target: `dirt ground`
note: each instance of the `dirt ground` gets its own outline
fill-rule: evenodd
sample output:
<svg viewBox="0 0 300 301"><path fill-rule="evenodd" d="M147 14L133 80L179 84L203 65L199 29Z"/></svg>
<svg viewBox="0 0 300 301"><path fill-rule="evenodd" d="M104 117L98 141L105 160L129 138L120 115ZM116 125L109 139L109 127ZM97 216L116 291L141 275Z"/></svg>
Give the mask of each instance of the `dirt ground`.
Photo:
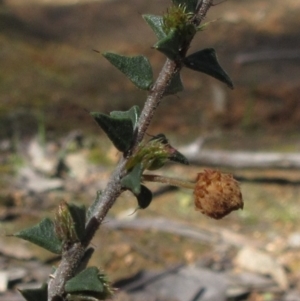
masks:
<svg viewBox="0 0 300 301"><path fill-rule="evenodd" d="M96 111L126 110L134 104L144 105L145 93L136 89L95 51L113 51L128 55L143 54L148 56L157 75L165 58L151 48L156 39L141 17L143 13L160 14L165 11L168 1L117 0L113 1L32 1L6 0L0 7L0 146L3 151L0 155L0 181L1 233L11 233L52 213L59 200L73 200L89 203L97 189L97 177L106 180L117 157L114 150L108 152L108 143L87 112ZM294 152L299 152L300 100L300 2L292 0L228 0L212 7L205 21L214 21L194 41L191 51L209 47L215 47L221 64L233 80L235 88L232 92L226 86L207 76L183 70L184 91L163 101L151 126L150 133L164 132L177 144L189 143L199 136L214 137L204 146L211 149ZM288 271L289 289L299 289L299 246L290 245L290 238L299 233L299 186L294 184L282 186L275 183L263 184L241 182L245 203L244 210L218 222L201 216L193 208L190 194L184 191L163 195L154 202L148 210L138 212L138 217L145 218L161 217L182 222L201 231L212 233L228 231L226 247L162 232L126 229L119 232L105 226L95 239L96 253L92 262L107 271L113 281L132 274L142 269L161 268L178 263L206 262L206 266L224 268L230 263L231 267L239 268L232 262L240 248L247 245L267 251ZM84 157L88 151L89 162L97 166L97 171L78 181L66 180L65 191L52 192L33 197L14 185L18 170L29 162L26 153L29 142L38 134L48 143L62 139L72 130L82 130L85 143ZM45 267L56 261L49 254L23 244L29 255L14 254L10 257L7 250L0 249L2 267L23 266L34 271L36 258L40 258ZM238 176L277 176L300 178L297 171L261 170L228 170ZM125 195L111 211L110 218L116 218L136 207L131 195ZM282 293L254 290L242 300L281 300ZM196 168L171 167L166 169L165 173L190 176ZM32 275L21 282L27 283L42 276ZM17 250L18 243L8 239L12 249ZM1 245L9 245L6 239ZM28 207L30 212L22 210Z"/></svg>
<svg viewBox="0 0 300 301"><path fill-rule="evenodd" d="M47 5L46 1L39 4L18 5L16 1L9 0L7 7L2 8L1 26L2 70L1 96L3 105L2 124L15 124L14 119L18 119L22 129L22 111L30 110L44 113L47 130L56 132L70 130L80 119L82 128L96 130L86 111L101 110L105 112L118 108L127 108L133 104L142 105L145 94L137 90L128 82L99 55L91 50L119 52L125 54L143 53L149 57L157 73L165 58L150 48L155 42L154 36L140 16L144 13L161 14L165 9L167 3L163 1L131 1L79 2L75 5ZM183 70L183 80L186 90L177 96L170 97L163 103L153 124L156 129L162 126L167 131L193 135L217 129L227 130L238 129L262 132L272 130L277 133L288 131L297 131L300 119L298 98L299 92L299 49L300 45L298 13L300 8L298 1L255 1L227 1L213 7L207 17L207 21L214 21L203 33L199 34L192 46L192 50L213 46L216 50L221 64L230 75L235 85L235 90L231 91L215 80ZM58 114L62 117L59 123L53 122Z"/></svg>

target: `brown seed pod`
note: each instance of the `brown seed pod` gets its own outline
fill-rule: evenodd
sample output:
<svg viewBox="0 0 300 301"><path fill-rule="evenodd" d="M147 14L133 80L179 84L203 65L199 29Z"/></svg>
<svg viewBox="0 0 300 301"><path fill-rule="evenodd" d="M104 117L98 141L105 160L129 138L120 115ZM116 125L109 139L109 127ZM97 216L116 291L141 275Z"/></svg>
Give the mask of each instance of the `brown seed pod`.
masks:
<svg viewBox="0 0 300 301"><path fill-rule="evenodd" d="M242 196L238 182L235 180L231 174L223 174L218 171L208 169L203 172L198 174L196 184L194 190L194 195L195 209L208 216L215 219L221 219L232 211L240 209L243 209L243 201Z"/></svg>

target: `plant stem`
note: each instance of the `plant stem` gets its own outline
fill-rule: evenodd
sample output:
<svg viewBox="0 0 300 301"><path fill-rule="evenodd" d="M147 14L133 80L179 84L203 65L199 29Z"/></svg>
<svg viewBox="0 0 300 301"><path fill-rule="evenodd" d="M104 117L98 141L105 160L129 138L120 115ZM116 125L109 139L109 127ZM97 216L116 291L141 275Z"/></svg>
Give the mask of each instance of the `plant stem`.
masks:
<svg viewBox="0 0 300 301"><path fill-rule="evenodd" d="M163 176L147 174L145 174L142 176L142 180L144 181L162 183L167 184L173 186L182 187L180 188L194 189L195 185L196 184L188 181L187 181L171 178Z"/></svg>
<svg viewBox="0 0 300 301"><path fill-rule="evenodd" d="M75 275L76 270L79 266L84 253L85 248L89 245L92 239L108 212L115 202L118 197L122 192L121 180L126 174L125 165L129 158L122 158L118 164L102 194L99 194L95 202L97 204L94 209L89 219L86 224L86 238L80 243L75 244L67 250L63 252L61 262L57 269L53 278L49 280L48 289L48 301L61 300L64 293L65 282ZM165 64L160 73L148 96L141 114L138 125L138 132L134 143L130 153L132 153L137 146L142 141L157 108L167 88L173 77L181 68L181 63L172 61L167 59ZM197 24L199 25L205 16L212 3L213 0L203 0L198 9L197 18Z"/></svg>
<svg viewBox="0 0 300 301"><path fill-rule="evenodd" d="M50 279L48 285L48 301L56 300L55 297L58 296L62 296L64 292L64 287L67 280L74 276L74 274L78 267L85 252L86 247L79 243L75 243L71 248L63 252L61 261L59 266L55 272L54 278ZM62 299L56 299L59 300L64 300Z"/></svg>
<svg viewBox="0 0 300 301"><path fill-rule="evenodd" d="M83 258L85 248L89 245L92 239L105 217L107 213L118 197L121 193L122 189L120 180L124 174L124 167L126 160L122 159L117 166L112 175L106 187L102 193L98 195L95 201L97 204L94 211L86 224L86 236L82 243L78 243L72 246L72 248L63 252L61 262L57 269L53 278L49 280L48 289L48 301L54 301L56 296L62 296L64 293L64 288L66 281L73 277L81 262L82 256Z"/></svg>
<svg viewBox="0 0 300 301"><path fill-rule="evenodd" d="M170 82L172 78L181 68L179 64L171 60L167 59L165 64L156 81L149 94L141 114L138 125L138 133L135 145L135 147L141 142L148 128L156 110L160 102L163 97L164 93Z"/></svg>
<svg viewBox="0 0 300 301"><path fill-rule="evenodd" d="M125 165L128 160L127 158L122 158L113 173L106 187L96 200L97 205L86 224L86 235L85 239L82 243L83 247L87 247L110 209L111 208L122 191L121 180L126 173ZM167 60L154 85L149 94L144 107L142 111L138 126L139 131L134 146L135 148L142 140L148 127L169 83L174 75L179 69L178 64L168 59ZM67 251L62 257L61 263L57 269L54 278L49 281L48 288L48 300L51 301L54 296L61 296L64 292L64 286L67 280L74 275L75 272L80 263L80 257L77 263L73 262L72 266L66 266L70 257L69 253ZM77 246L78 252L84 254L79 246Z"/></svg>
<svg viewBox="0 0 300 301"><path fill-rule="evenodd" d="M201 22L205 17L207 13L211 6L213 6L213 0L201 0L197 8L197 25L200 25Z"/></svg>

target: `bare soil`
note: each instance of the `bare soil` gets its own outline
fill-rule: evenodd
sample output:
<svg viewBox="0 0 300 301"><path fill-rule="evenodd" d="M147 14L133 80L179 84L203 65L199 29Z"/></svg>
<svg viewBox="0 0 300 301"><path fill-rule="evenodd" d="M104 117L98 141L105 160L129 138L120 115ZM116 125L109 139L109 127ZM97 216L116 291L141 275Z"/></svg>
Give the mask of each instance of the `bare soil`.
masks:
<svg viewBox="0 0 300 301"><path fill-rule="evenodd" d="M59 6L43 1L26 2L11 0L2 9L0 41L3 61L1 91L4 107L1 120L5 124L14 123L14 116L25 110L47 112L45 118L47 129L56 132L70 130L80 119L80 127L96 130L86 111L100 110L106 112L117 108L125 109L136 103L142 106L145 96L143 92L137 90L99 55L91 50L112 51L130 55L141 53L148 55L157 73L163 63L164 57L150 48L155 42L154 36L141 17L142 13L162 14L167 4L161 1L80 1L72 5L66 1L61 1ZM158 131L161 126L166 131L195 135L216 129L227 130L243 130L264 132L270 130L277 133L298 130L300 118L298 97L299 93L299 57L300 41L298 16L300 8L298 1L278 1L228 1L212 7L205 21L213 21L203 33L199 34L192 47L190 52L210 46L216 49L221 64L230 75L235 85L235 90L231 91L214 79L185 70L183 76L185 91L164 101L153 124L153 128ZM59 123L55 121L58 114L61 118Z"/></svg>

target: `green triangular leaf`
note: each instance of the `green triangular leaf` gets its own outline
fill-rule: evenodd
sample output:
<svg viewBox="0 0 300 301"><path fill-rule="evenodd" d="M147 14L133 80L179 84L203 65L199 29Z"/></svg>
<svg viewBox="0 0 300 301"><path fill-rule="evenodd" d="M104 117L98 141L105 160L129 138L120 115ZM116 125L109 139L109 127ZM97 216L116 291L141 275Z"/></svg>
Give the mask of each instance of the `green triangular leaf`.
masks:
<svg viewBox="0 0 300 301"><path fill-rule="evenodd" d="M110 114L111 117L119 119L130 119L132 122L133 127L135 128L138 122L140 114L140 108L136 105L132 107L127 111L112 111Z"/></svg>
<svg viewBox="0 0 300 301"><path fill-rule="evenodd" d="M78 274L73 278L67 281L65 285L65 289L66 293L90 293L97 294L102 293L104 292L104 288L103 284L99 278L99 272L98 268L94 267L89 267L84 270Z"/></svg>
<svg viewBox="0 0 300 301"><path fill-rule="evenodd" d="M217 58L215 50L211 48L207 48L209 49L204 49L186 57L183 61L184 65L189 68L196 71L202 72L211 76L225 83L231 88L233 89L233 84L229 76L228 75L222 68L219 64Z"/></svg>
<svg viewBox="0 0 300 301"><path fill-rule="evenodd" d="M172 0L173 4L177 6L184 6L186 7L186 11L189 12L195 12L198 2L198 0Z"/></svg>
<svg viewBox="0 0 300 301"><path fill-rule="evenodd" d="M34 289L29 289L19 290L23 297L28 301L47 301L48 297L47 286L48 285L44 283L41 287L42 288Z"/></svg>
<svg viewBox="0 0 300 301"><path fill-rule="evenodd" d="M141 186L140 192L137 196L136 194L136 197L138 201L139 208L143 209L147 208L150 204L152 200L152 193L146 186L142 185Z"/></svg>
<svg viewBox="0 0 300 301"><path fill-rule="evenodd" d="M85 269L86 269L87 266L93 254L95 249L92 247L88 247L90 248L86 249L84 254L80 262L80 264L78 268L76 270L76 274L80 273L81 272Z"/></svg>
<svg viewBox="0 0 300 301"><path fill-rule="evenodd" d="M102 54L108 61L116 67L123 73L132 81L134 85L143 90L149 90L153 83L153 73L152 68L148 59L144 56L140 56L128 57L112 53L107 52Z"/></svg>
<svg viewBox="0 0 300 301"><path fill-rule="evenodd" d="M179 56L180 40L179 35L176 29L172 29L166 37L158 41L153 47L159 51L165 54L168 58L172 60L176 60L179 59L180 55Z"/></svg>
<svg viewBox="0 0 300 301"><path fill-rule="evenodd" d="M169 95L178 93L184 90L184 88L181 79L180 73L177 73L172 79L170 83L165 92L165 95Z"/></svg>
<svg viewBox="0 0 300 301"><path fill-rule="evenodd" d="M17 233L13 235L15 236L31 242L35 244L56 254L61 254L62 248L62 243L58 238L56 235L53 220L52 222L49 218L45 218L38 224L30 228L28 228Z"/></svg>
<svg viewBox="0 0 300 301"><path fill-rule="evenodd" d="M74 221L75 231L79 240L81 241L84 238L85 232L86 212L86 209L84 205L80 205L80 206L73 204L68 204L69 210L73 220Z"/></svg>
<svg viewBox="0 0 300 301"><path fill-rule="evenodd" d="M189 162L187 158L182 154L178 151L177 150L168 158L172 161L180 163L185 165L189 165Z"/></svg>
<svg viewBox="0 0 300 301"><path fill-rule="evenodd" d="M159 41L167 36L163 29L163 17L161 16L146 14L147 15L143 15L143 17L148 24L154 32Z"/></svg>
<svg viewBox="0 0 300 301"><path fill-rule="evenodd" d="M160 133L158 134L157 134L153 136L152 137L149 141L159 141L164 145L169 144L169 142L165 134L161 133Z"/></svg>
<svg viewBox="0 0 300 301"><path fill-rule="evenodd" d="M143 164L139 163L122 179L121 183L122 187L129 189L133 194L137 195L140 193L141 189L141 178L143 171L142 165Z"/></svg>
<svg viewBox="0 0 300 301"><path fill-rule="evenodd" d="M120 152L125 152L130 148L133 137L133 126L131 118L117 118L105 115L101 113L95 112L91 112L91 114L98 124L105 132L114 145Z"/></svg>

